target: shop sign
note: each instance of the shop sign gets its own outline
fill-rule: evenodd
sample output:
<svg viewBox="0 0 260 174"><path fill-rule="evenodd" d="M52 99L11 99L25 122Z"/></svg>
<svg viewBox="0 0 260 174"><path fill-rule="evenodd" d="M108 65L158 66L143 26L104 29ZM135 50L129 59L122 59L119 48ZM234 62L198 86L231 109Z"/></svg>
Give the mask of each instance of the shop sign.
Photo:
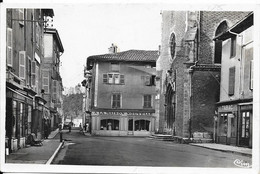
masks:
<svg viewBox="0 0 260 174"><path fill-rule="evenodd" d="M236 111L237 109L236 105L224 105L218 108L220 109L218 110L223 111Z"/></svg>
<svg viewBox="0 0 260 174"><path fill-rule="evenodd" d="M151 113L146 113L132 112L93 112L92 115L119 115L123 116L132 115L151 115Z"/></svg>

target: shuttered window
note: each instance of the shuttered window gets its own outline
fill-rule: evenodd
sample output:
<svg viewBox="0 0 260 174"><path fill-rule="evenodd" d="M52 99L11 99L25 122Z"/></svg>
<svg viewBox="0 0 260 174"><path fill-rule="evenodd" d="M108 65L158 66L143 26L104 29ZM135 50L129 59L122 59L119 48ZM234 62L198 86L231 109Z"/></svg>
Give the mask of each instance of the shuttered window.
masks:
<svg viewBox="0 0 260 174"><path fill-rule="evenodd" d="M103 83L108 83L108 75L107 74L103 74Z"/></svg>
<svg viewBox="0 0 260 174"><path fill-rule="evenodd" d="M253 60L251 60L250 63L250 90L253 90Z"/></svg>
<svg viewBox="0 0 260 174"><path fill-rule="evenodd" d="M120 108L121 106L121 94L119 93L114 93L112 96L112 108Z"/></svg>
<svg viewBox="0 0 260 174"><path fill-rule="evenodd" d="M120 75L120 84L124 84L125 82L124 75Z"/></svg>
<svg viewBox="0 0 260 174"><path fill-rule="evenodd" d="M235 67L231 67L230 69L229 67L229 88L228 93L230 96L234 95L235 87Z"/></svg>
<svg viewBox="0 0 260 174"><path fill-rule="evenodd" d="M33 61L32 61L31 65L32 63L31 68L31 74L32 82L32 86L35 86L36 84L36 63L37 62Z"/></svg>
<svg viewBox="0 0 260 174"><path fill-rule="evenodd" d="M53 100L56 101L57 99L57 81L55 80L53 80Z"/></svg>
<svg viewBox="0 0 260 174"><path fill-rule="evenodd" d="M19 9L19 25L20 23L23 27L24 23L24 9L20 8L22 9Z"/></svg>
<svg viewBox="0 0 260 174"><path fill-rule="evenodd" d="M43 83L42 81L44 91L45 93L49 93L49 71L47 70L43 70L42 73L43 79L42 77Z"/></svg>
<svg viewBox="0 0 260 174"><path fill-rule="evenodd" d="M7 28L7 65L12 67L13 62L12 47L13 40L12 39L12 30L11 28Z"/></svg>
<svg viewBox="0 0 260 174"><path fill-rule="evenodd" d="M151 95L144 95L144 102L143 107L146 108L151 108L151 100L152 102L151 98L152 100Z"/></svg>
<svg viewBox="0 0 260 174"><path fill-rule="evenodd" d="M40 81L39 76L40 78L39 69L39 65L38 67L37 62L35 66L36 66L36 71L35 82L36 90L35 90L38 94L39 90L39 79Z"/></svg>
<svg viewBox="0 0 260 174"><path fill-rule="evenodd" d="M37 21L36 23L36 45L38 49L40 45L40 27Z"/></svg>
<svg viewBox="0 0 260 174"><path fill-rule="evenodd" d="M25 51L20 51L19 54L19 76L21 79L25 79L25 69L26 71L25 64L26 60L25 59L25 55L26 57Z"/></svg>

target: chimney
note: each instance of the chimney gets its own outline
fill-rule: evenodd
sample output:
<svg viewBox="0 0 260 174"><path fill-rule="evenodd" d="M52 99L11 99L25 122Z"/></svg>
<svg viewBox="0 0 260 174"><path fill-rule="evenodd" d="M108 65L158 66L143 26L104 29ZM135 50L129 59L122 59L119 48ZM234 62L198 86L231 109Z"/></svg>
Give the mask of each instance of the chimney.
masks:
<svg viewBox="0 0 260 174"><path fill-rule="evenodd" d="M108 48L109 52L109 53L114 54L112 53L117 53L117 46L112 43L111 47Z"/></svg>

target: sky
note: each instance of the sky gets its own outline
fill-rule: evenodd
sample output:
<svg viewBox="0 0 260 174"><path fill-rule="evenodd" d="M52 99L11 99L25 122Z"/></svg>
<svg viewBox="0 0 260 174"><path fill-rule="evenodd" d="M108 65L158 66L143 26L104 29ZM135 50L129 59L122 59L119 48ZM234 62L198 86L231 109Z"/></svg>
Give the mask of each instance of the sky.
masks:
<svg viewBox="0 0 260 174"><path fill-rule="evenodd" d="M117 45L120 51L124 51L132 49L145 50L158 50L161 40L161 21L160 8L153 5L131 4L112 4L80 4L60 5L54 8L53 26L58 30L64 49L64 53L61 57L62 64L60 68L60 71L64 87L73 87L84 80L83 72L87 57L93 55L104 54L108 54L108 49L111 45L113 43Z"/></svg>

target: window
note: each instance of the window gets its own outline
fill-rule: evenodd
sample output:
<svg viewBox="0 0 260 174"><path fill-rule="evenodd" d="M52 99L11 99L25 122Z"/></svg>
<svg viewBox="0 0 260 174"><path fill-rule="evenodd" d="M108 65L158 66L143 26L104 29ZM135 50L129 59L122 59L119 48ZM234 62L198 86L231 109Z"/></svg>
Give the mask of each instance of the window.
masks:
<svg viewBox="0 0 260 174"><path fill-rule="evenodd" d="M117 73L111 73L107 74L103 74L103 83L114 84L124 84L125 82L124 75Z"/></svg>
<svg viewBox="0 0 260 174"><path fill-rule="evenodd" d="M23 26L24 24L24 9L19 9L19 24Z"/></svg>
<svg viewBox="0 0 260 174"><path fill-rule="evenodd" d="M140 120L136 120L135 123L134 128L135 126L135 131L149 131L149 129L150 121L146 120L142 120L144 119Z"/></svg>
<svg viewBox="0 0 260 174"><path fill-rule="evenodd" d="M40 27L38 22L36 22L36 45L38 49L40 45L40 38L41 34L40 33Z"/></svg>
<svg viewBox="0 0 260 174"><path fill-rule="evenodd" d="M250 88L249 86L250 90L253 90L253 60L251 60L250 63Z"/></svg>
<svg viewBox="0 0 260 174"><path fill-rule="evenodd" d="M146 108L151 108L152 106L152 99L151 95L144 95L144 100L143 107Z"/></svg>
<svg viewBox="0 0 260 174"><path fill-rule="evenodd" d="M43 83L43 88L45 93L49 93L49 74L48 70L43 70L43 81L42 85Z"/></svg>
<svg viewBox="0 0 260 174"><path fill-rule="evenodd" d="M20 51L19 54L19 76L21 79L25 79L25 69L26 71L25 65L25 61L26 63L25 58L25 51Z"/></svg>
<svg viewBox="0 0 260 174"><path fill-rule="evenodd" d="M111 63L111 71L115 72L119 72L119 63Z"/></svg>
<svg viewBox="0 0 260 174"><path fill-rule="evenodd" d="M175 35L176 34L172 33L170 39L170 48L171 58L174 59L176 50L175 51L176 47L176 42Z"/></svg>
<svg viewBox="0 0 260 174"><path fill-rule="evenodd" d="M121 94L119 93L114 93L112 96L112 108L120 108L121 106Z"/></svg>
<svg viewBox="0 0 260 174"><path fill-rule="evenodd" d="M231 57L235 57L236 53L236 36L235 36L231 38L231 53L230 57L233 58Z"/></svg>
<svg viewBox="0 0 260 174"><path fill-rule="evenodd" d="M214 63L219 64L221 63L222 55L222 41L220 40L216 40L215 43L214 59ZM226 21L222 21L224 22L220 23L216 30L215 35L216 36L217 36L221 34L227 30L228 26Z"/></svg>
<svg viewBox="0 0 260 174"><path fill-rule="evenodd" d="M145 82L143 83L147 86L155 86L155 77L157 76L153 75L149 75L145 76L141 76L141 79Z"/></svg>
<svg viewBox="0 0 260 174"><path fill-rule="evenodd" d="M32 61L31 71L32 77L31 75L32 79L32 85L35 86L36 86L36 61Z"/></svg>
<svg viewBox="0 0 260 174"><path fill-rule="evenodd" d="M55 80L53 80L53 101L56 101L57 97L57 81Z"/></svg>
<svg viewBox="0 0 260 174"><path fill-rule="evenodd" d="M39 67L36 63L36 71L35 84L35 92L38 93L39 91L39 78L40 76L39 71Z"/></svg>
<svg viewBox="0 0 260 174"><path fill-rule="evenodd" d="M229 67L229 88L228 92L229 96L230 96L234 95L235 87L235 67L231 67L230 69Z"/></svg>
<svg viewBox="0 0 260 174"><path fill-rule="evenodd" d="M27 63L28 61L27 66L27 71L28 69L27 78L27 85L31 86L31 72L32 66L31 59L28 55Z"/></svg>
<svg viewBox="0 0 260 174"><path fill-rule="evenodd" d="M119 130L119 120L113 119L104 119L100 121L100 130Z"/></svg>
<svg viewBox="0 0 260 174"><path fill-rule="evenodd" d="M219 133L217 133L221 136L227 136L227 128L228 124L227 121L228 113L221 113L219 121Z"/></svg>
<svg viewBox="0 0 260 174"><path fill-rule="evenodd" d="M242 128L241 137L244 138L249 138L250 134L250 112L248 111L246 112L242 112Z"/></svg>
<svg viewBox="0 0 260 174"><path fill-rule="evenodd" d="M11 28L7 28L7 65L11 67L12 67L13 62L12 47L12 42L13 44L12 37L12 30Z"/></svg>

